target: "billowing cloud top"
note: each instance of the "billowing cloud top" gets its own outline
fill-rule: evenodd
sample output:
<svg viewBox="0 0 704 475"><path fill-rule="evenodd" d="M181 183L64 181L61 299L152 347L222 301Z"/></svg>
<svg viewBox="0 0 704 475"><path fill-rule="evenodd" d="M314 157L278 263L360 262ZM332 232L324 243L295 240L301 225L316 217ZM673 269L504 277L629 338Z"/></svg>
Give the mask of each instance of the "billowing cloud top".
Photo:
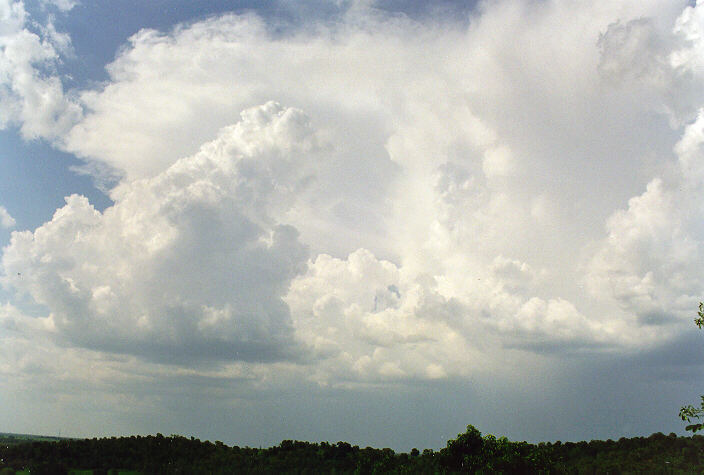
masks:
<svg viewBox="0 0 704 475"><path fill-rule="evenodd" d="M521 372L505 362L518 350L529 361L550 365L552 355L632 352L681 337L704 290L700 269L704 266L701 194L704 190L703 3L660 1L581 2L505 0L480 4L468 23L424 22L384 14L368 5L356 5L335 21L280 34L255 14L218 16L163 32L145 29L135 34L107 68L109 80L99 88L64 94L59 77L38 73L60 55L61 34L30 34L21 3L0 3L0 13L8 20L0 33L0 125L19 124L25 137L43 137L97 167L109 168L121 180L109 193L115 204L99 213L83 196L71 195L50 221L32 231L15 232L2 257L3 285L47 309L40 317L29 317L10 304L1 310L17 341L37 333L63 347L88 349L189 368L210 363L252 370L261 381L298 373L322 385L470 378L479 374Z"/></svg>
<svg viewBox="0 0 704 475"><path fill-rule="evenodd" d="M279 208L297 186L298 156L314 154L315 143L302 113L271 103L243 112L241 122L222 130L216 140L204 145L198 154L181 160L156 177L132 182L115 190L116 204L101 214L82 196L71 195L48 223L32 232L15 233L3 256L3 266L8 276L4 281L50 309L51 328L75 344L173 361L200 357L259 361L293 357L294 346L289 310L281 299L293 277L302 271L307 253L294 228L270 218L269 208Z"/></svg>

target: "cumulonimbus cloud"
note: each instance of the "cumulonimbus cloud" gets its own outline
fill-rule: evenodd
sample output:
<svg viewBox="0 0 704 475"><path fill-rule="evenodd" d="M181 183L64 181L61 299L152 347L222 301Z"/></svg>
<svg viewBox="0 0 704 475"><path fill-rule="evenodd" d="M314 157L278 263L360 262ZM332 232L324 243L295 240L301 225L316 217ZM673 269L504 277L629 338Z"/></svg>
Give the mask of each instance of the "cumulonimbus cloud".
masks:
<svg viewBox="0 0 704 475"><path fill-rule="evenodd" d="M674 2L614 2L598 7L585 3L505 1L482 4L468 24L425 24L363 8L352 9L336 23L277 35L256 15L227 15L161 32L146 29L134 35L108 68L109 80L102 88L77 93L83 112L61 136L60 145L88 162L116 170L123 179L110 193L116 204L100 214L81 196L71 196L53 219L34 231L16 233L3 254L4 282L49 308L46 330L68 344L164 361L244 361L256 364L291 362L310 369L317 382L439 379L486 370L506 348L541 354L645 349L660 338L676 338L702 291L698 195L703 186L699 173L701 119L696 119L701 81L698 29L701 6Z"/></svg>

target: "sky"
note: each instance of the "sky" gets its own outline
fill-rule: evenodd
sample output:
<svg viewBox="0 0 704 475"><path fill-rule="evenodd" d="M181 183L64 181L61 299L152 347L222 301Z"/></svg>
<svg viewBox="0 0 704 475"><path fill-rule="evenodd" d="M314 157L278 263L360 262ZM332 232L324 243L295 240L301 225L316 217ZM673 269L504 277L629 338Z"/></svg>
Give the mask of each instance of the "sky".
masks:
<svg viewBox="0 0 704 475"><path fill-rule="evenodd" d="M86 437L156 433L185 435L243 446L271 446L285 439L340 441L403 450L441 447L471 424L483 432L531 442L603 439L685 431L677 412L704 392L704 341L693 322L704 285L704 1L668 0L499 0L474 2L381 0L159 1L0 0L0 431Z"/></svg>

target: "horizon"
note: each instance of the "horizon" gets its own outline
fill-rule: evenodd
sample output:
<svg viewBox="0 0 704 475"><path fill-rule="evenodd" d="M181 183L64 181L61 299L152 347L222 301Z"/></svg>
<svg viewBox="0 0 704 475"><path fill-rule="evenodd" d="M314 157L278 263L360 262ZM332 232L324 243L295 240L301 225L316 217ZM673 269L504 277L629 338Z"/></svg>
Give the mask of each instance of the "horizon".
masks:
<svg viewBox="0 0 704 475"><path fill-rule="evenodd" d="M677 411L703 394L704 341L693 321L704 295L704 61L704 0L622 0L598 4L573 0L418 1L386 0L154 1L0 0L0 428L28 434L62 433L74 438L163 433L249 446L271 446L283 440L338 441L409 451L411 447L439 448L471 424L483 432L525 441L590 440L686 432Z"/></svg>
<svg viewBox="0 0 704 475"><path fill-rule="evenodd" d="M9 432L0 432L0 437L22 437L29 438L29 442L36 441L50 442L53 440L40 440L43 439L50 439L76 441L96 439L107 439L140 437L145 438L150 437L181 438L208 443L222 443L222 441L206 439L202 440L197 437L178 434L147 433L118 435L106 435L99 437L76 437L57 435L14 433ZM695 433L677 434L673 432L666 434L659 431L646 436L642 435L636 435L628 438L624 437L617 439L566 440L546 441L525 441L513 440L510 442L527 443L535 445L540 443L553 444L564 444L571 443L576 444L582 442L617 442L621 439L626 439L649 438L656 435L669 436L675 435L679 438L691 438L695 436L704 437L704 435ZM300 442L311 444L329 443L328 444L346 443L346 441L338 440L309 440L287 439L283 438L279 443L273 444L266 448L276 447L287 441ZM446 446L428 448L422 447L413 447L404 453L408 453L413 449L423 450L428 449L438 452ZM504 437L499 434L491 434L480 431L481 437L492 436L499 438ZM239 446L241 448L265 448L262 445L253 447L247 446ZM450 437L448 441L456 439L458 436L462 436L463 432L461 432L455 436ZM236 443L224 444L231 447L238 447ZM354 447L364 448L364 445L354 445ZM387 447L371 447L377 449L383 449ZM391 449L398 453L403 453L405 452ZM470 423L469 427L474 427Z"/></svg>

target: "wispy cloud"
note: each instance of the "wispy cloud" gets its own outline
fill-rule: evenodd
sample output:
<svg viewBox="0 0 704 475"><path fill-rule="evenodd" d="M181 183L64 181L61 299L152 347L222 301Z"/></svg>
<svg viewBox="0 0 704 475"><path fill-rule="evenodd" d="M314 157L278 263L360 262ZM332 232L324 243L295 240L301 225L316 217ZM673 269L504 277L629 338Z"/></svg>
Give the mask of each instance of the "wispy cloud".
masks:
<svg viewBox="0 0 704 475"><path fill-rule="evenodd" d="M3 206L0 206L0 226L7 228L11 228L15 226L16 222L15 220Z"/></svg>

